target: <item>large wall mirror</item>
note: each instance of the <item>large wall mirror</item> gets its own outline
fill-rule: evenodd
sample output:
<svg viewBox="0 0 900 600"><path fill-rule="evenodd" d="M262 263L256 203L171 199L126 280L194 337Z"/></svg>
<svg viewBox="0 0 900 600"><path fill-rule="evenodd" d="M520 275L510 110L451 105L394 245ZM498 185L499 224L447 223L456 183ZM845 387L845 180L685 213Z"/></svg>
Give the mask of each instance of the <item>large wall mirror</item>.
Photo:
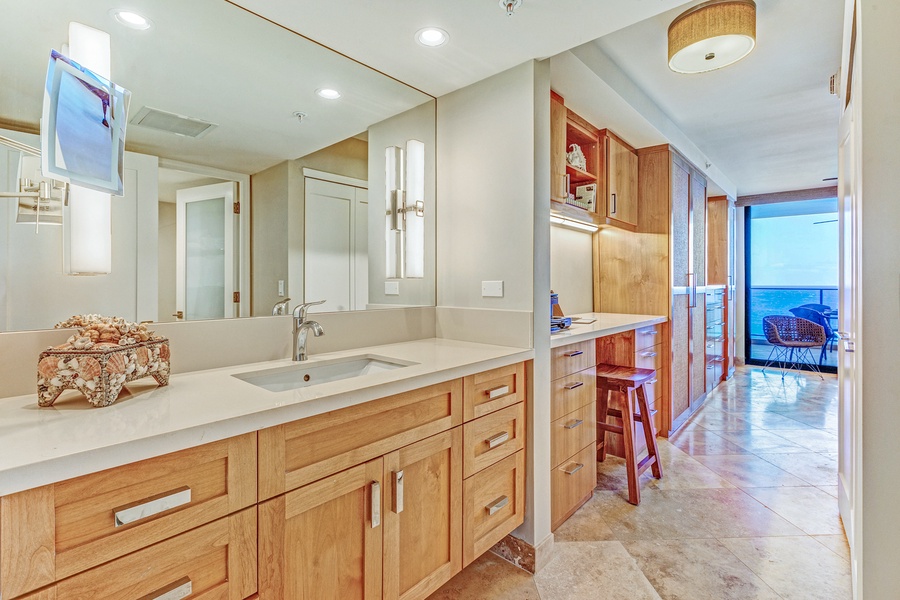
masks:
<svg viewBox="0 0 900 600"><path fill-rule="evenodd" d="M124 196L112 198L112 266L110 274L80 277L63 274L64 227L32 222L14 199L0 198L0 331L46 329L74 314L98 313L158 322L269 315L302 302L325 300L318 311L341 311L435 304L435 100L427 95L222 0L145 0L127 5L151 21L148 29L134 29L116 19L117 3L106 0L10 2L0 22L4 51L0 55L0 136L38 148L44 83L51 48L65 52L70 21L110 33L111 80L133 93L127 123ZM16 192L24 162L14 144L0 144L0 191Z"/></svg>

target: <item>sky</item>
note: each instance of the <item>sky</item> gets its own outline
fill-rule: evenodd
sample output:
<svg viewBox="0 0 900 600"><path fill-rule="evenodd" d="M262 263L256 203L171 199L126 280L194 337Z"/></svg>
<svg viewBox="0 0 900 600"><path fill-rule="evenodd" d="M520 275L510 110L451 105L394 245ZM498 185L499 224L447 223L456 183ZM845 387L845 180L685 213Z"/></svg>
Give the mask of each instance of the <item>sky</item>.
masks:
<svg viewBox="0 0 900 600"><path fill-rule="evenodd" d="M750 250L751 264L750 281L752 286L838 286L839 245L837 213L831 213L809 214L750 219Z"/></svg>

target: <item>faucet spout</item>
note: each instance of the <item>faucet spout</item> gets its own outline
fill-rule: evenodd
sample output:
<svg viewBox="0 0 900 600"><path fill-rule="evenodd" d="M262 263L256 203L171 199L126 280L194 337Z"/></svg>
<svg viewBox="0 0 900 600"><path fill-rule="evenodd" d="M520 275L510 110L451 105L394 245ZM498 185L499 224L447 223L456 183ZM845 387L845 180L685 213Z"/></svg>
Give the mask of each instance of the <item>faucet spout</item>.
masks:
<svg viewBox="0 0 900 600"><path fill-rule="evenodd" d="M309 305L299 305L294 311L293 348L292 359L295 361L305 361L308 357L307 348L309 332L311 331L316 338L324 335L324 330L318 322L306 319L306 309Z"/></svg>

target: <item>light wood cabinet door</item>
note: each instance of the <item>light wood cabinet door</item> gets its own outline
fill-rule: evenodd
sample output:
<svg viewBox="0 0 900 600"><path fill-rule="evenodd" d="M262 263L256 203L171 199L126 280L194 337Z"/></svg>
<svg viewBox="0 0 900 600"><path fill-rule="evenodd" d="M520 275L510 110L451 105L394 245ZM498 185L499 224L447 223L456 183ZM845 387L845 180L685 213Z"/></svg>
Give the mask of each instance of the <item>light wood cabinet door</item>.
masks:
<svg viewBox="0 0 900 600"><path fill-rule="evenodd" d="M26 596L21 600L91 600L99 598L106 600L123 600L190 597L200 600L241 600L256 592L257 513L254 507L242 511L69 578L39 592Z"/></svg>
<svg viewBox="0 0 900 600"><path fill-rule="evenodd" d="M607 135L608 184L607 217L633 225L637 225L638 219L638 207L637 203L638 195L638 161L637 154L614 137Z"/></svg>
<svg viewBox="0 0 900 600"><path fill-rule="evenodd" d="M525 447L525 403L519 403L467 423L463 427L464 448L463 453L464 477L468 477Z"/></svg>
<svg viewBox="0 0 900 600"><path fill-rule="evenodd" d="M464 481L463 511L464 515L463 544L463 567L467 566L517 527L523 523L525 507L525 450L520 450L515 454L500 461Z"/></svg>
<svg viewBox="0 0 900 600"><path fill-rule="evenodd" d="M462 554L462 428L458 427L452 430L426 439L385 456L384 461L386 487L384 523L384 599L389 600L423 600L461 570Z"/></svg>
<svg viewBox="0 0 900 600"><path fill-rule="evenodd" d="M382 598L382 558L384 502L383 459L378 458L259 504L259 600L373 600Z"/></svg>
<svg viewBox="0 0 900 600"><path fill-rule="evenodd" d="M470 421L496 411L524 401L526 394L526 386L525 363L517 363L468 376L464 378L464 421Z"/></svg>
<svg viewBox="0 0 900 600"><path fill-rule="evenodd" d="M551 140L551 199L561 202L566 202L568 191L566 175L566 133L567 111L562 98L551 92L550 106Z"/></svg>
<svg viewBox="0 0 900 600"><path fill-rule="evenodd" d="M563 523L583 504L590 498L596 485L596 451L595 444L591 443L557 467L551 473L551 529L555 530Z"/></svg>

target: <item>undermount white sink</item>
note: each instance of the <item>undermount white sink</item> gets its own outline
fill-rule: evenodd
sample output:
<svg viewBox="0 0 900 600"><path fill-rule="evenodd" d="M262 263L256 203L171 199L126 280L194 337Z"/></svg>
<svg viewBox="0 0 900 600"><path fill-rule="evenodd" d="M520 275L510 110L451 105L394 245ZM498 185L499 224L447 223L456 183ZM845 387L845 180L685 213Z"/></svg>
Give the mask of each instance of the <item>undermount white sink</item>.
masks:
<svg viewBox="0 0 900 600"><path fill-rule="evenodd" d="M412 362L372 355L363 355L329 360L301 362L288 366L234 374L234 377L270 391L277 392L295 389L392 370L416 364Z"/></svg>

